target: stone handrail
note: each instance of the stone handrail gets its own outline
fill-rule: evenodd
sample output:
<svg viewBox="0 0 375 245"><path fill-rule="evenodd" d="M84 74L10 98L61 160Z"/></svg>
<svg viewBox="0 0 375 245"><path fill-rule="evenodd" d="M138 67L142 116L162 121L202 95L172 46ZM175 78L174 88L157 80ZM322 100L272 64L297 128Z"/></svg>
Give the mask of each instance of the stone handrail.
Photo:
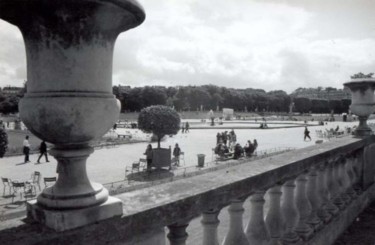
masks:
<svg viewBox="0 0 375 245"><path fill-rule="evenodd" d="M364 139L344 138L323 144L317 145L240 165L152 187L116 195L123 203L123 216L110 219L81 228L60 233L43 228L43 236L36 236L42 226L35 224L21 225L19 221L8 221L0 225L0 239L10 239L13 234L24 234L22 244L30 244L42 241L80 243L90 243L121 242L125 244L167 244L163 227L169 227L169 244L186 244L188 236L185 230L191 219L202 215L203 236L201 244L218 244L217 229L219 222L217 217L222 207L229 206L230 227L222 244L278 244L294 244L302 241L306 244L331 244L346 228L373 198L374 167L369 163L375 152L373 148L375 135ZM246 228L242 227L243 203L248 197L251 205L249 222ZM263 214L264 198L265 192L269 197L268 210ZM7 230L3 228L13 226Z"/></svg>

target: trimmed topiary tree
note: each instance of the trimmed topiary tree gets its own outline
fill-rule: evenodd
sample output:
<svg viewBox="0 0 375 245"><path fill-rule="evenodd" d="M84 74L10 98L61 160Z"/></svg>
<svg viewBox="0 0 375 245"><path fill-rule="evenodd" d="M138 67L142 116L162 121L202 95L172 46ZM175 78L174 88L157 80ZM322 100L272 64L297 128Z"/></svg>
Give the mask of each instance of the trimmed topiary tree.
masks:
<svg viewBox="0 0 375 245"><path fill-rule="evenodd" d="M155 105L142 109L139 115L138 120L138 127L144 132L149 133L153 133L157 138L158 144L158 148L160 148L160 140L166 135L176 135L180 128L180 117L178 113L173 109L169 107L160 105Z"/></svg>
<svg viewBox="0 0 375 245"><path fill-rule="evenodd" d="M8 137L6 132L4 128L0 127L0 158L2 158L5 154L6 150L7 152L8 142Z"/></svg>

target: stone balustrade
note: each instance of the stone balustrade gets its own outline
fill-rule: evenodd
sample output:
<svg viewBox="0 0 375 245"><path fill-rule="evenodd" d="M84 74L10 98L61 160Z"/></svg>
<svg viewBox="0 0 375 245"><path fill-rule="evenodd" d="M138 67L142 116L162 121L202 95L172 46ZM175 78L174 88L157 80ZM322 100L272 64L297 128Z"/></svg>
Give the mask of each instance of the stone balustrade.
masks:
<svg viewBox="0 0 375 245"><path fill-rule="evenodd" d="M121 242L121 244L199 244L210 245L273 244L332 244L356 217L374 198L374 173L372 164L375 135L364 139L347 138L306 148L232 167L152 187L126 193L116 196L123 202L123 216L106 220L61 234L44 228L42 237L36 235L41 229L41 224L28 224L19 226L21 221L13 220L0 225L0 236L1 240L10 238L15 231L22 235L21 240L26 244L41 241L54 241L75 243L92 242ZM228 207L229 227L224 234L218 233L220 225L219 215L224 207ZM188 234L187 229L191 220L201 216L199 225L202 234ZM251 220L244 220L244 214L249 214ZM189 237L195 240L189 243Z"/></svg>

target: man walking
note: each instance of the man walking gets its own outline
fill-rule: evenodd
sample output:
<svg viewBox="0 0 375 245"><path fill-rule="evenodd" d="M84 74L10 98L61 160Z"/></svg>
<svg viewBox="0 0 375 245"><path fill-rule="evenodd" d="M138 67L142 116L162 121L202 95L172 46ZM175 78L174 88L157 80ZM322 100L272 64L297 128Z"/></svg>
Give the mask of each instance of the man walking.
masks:
<svg viewBox="0 0 375 245"><path fill-rule="evenodd" d="M28 140L29 138L28 134L25 138L25 140L23 142L23 152L25 156L24 161L24 163L30 162L29 158L30 148L30 144Z"/></svg>
<svg viewBox="0 0 375 245"><path fill-rule="evenodd" d="M47 152L47 146L45 142L46 141L42 141L39 148L40 151L40 155L37 161L37 163L40 163L40 160L43 155L45 156L46 162L49 162Z"/></svg>
<svg viewBox="0 0 375 245"><path fill-rule="evenodd" d="M309 138L311 142L311 138L309 134L311 132L307 129L307 125L305 128L304 135L304 141L306 141L306 138Z"/></svg>

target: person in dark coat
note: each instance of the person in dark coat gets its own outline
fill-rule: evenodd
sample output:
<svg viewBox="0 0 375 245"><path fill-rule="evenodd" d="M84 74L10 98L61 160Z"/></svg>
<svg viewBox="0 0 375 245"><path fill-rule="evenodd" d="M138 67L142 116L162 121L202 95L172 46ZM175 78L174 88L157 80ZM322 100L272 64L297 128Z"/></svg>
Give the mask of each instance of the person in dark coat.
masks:
<svg viewBox="0 0 375 245"><path fill-rule="evenodd" d="M237 159L241 157L242 156L244 151L242 147L239 143L237 143L234 148L234 150L233 159Z"/></svg>
<svg viewBox="0 0 375 245"><path fill-rule="evenodd" d="M152 164L153 154L152 145L150 144L149 143L144 154L145 156L146 154L147 168L147 172L150 172L151 170Z"/></svg>
<svg viewBox="0 0 375 245"><path fill-rule="evenodd" d="M185 125L185 133L189 132L189 128L190 126L188 122L186 122Z"/></svg>
<svg viewBox="0 0 375 245"><path fill-rule="evenodd" d="M176 142L175 147L173 151L173 156L175 157L176 161L176 166L179 166L180 162L179 160L180 158L181 150L178 144Z"/></svg>
<svg viewBox="0 0 375 245"><path fill-rule="evenodd" d="M310 134L310 132L307 127L305 127L304 134L304 141L306 141L306 138L309 138L311 142L311 138L309 134Z"/></svg>
<svg viewBox="0 0 375 245"><path fill-rule="evenodd" d="M44 154L46 161L47 162L49 162L47 152L47 146L45 141L42 141L39 148L40 154L39 159L38 157L37 163L40 163L40 160Z"/></svg>

